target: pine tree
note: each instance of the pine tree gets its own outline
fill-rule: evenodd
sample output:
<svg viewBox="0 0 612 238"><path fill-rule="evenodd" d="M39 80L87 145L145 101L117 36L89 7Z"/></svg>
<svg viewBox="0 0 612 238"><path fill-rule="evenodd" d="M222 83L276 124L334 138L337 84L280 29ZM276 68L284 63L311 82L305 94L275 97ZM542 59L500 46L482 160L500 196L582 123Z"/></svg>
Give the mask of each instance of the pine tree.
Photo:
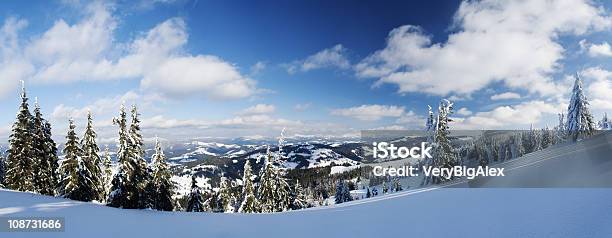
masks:
<svg viewBox="0 0 612 238"><path fill-rule="evenodd" d="M6 164L5 181L6 187L14 190L23 191L35 191L36 189L34 185L34 168L32 168L35 157L32 144L34 135L32 130L33 118L28 107L28 98L26 94L25 88L22 84L21 105L17 114L15 123L13 124L11 134L9 137L9 148L7 152Z"/></svg>
<svg viewBox="0 0 612 238"><path fill-rule="evenodd" d="M608 130L612 129L612 121L609 120L607 116L607 113L604 113L604 115L602 119L598 122L598 129L601 130Z"/></svg>
<svg viewBox="0 0 612 238"><path fill-rule="evenodd" d="M186 210L188 212L203 212L204 210L202 199L202 195L201 194L200 189L197 185L196 179L195 176L192 176L191 191L190 196L189 194L188 204Z"/></svg>
<svg viewBox="0 0 612 238"><path fill-rule="evenodd" d="M71 118L69 121L69 129L66 138L66 143L63 152L65 158L60 168L61 179L59 185L59 194L63 197L75 200L86 201L90 201L96 198L95 188L96 188L91 178L91 173L85 166L81 157L83 153L80 145L78 136L76 135L74 122Z"/></svg>
<svg viewBox="0 0 612 238"><path fill-rule="evenodd" d="M433 142L433 138L435 135L435 123L434 114L432 111L431 105L430 107L428 104L428 117L426 123L426 131L427 141L428 143L432 143Z"/></svg>
<svg viewBox="0 0 612 238"><path fill-rule="evenodd" d="M259 212L259 203L255 194L256 189L253 180L252 167L251 169L250 161L247 159L244 166L243 181L244 184L242 193L243 197L243 200L240 207L238 211L241 213L254 213Z"/></svg>
<svg viewBox="0 0 612 238"><path fill-rule="evenodd" d="M268 147L266 156L263 167L261 171L260 180L260 184L258 192L258 199L260 203L262 212L266 213L275 212L275 190L276 188L274 176L275 174L274 168L270 161L272 156L271 155L269 147Z"/></svg>
<svg viewBox="0 0 612 238"><path fill-rule="evenodd" d="M160 142L156 139L155 153L152 157L152 183L154 187L153 202L153 208L158 210L169 211L173 211L173 202L172 198L174 186L171 180L172 176L162 148Z"/></svg>
<svg viewBox="0 0 612 238"><path fill-rule="evenodd" d="M291 194L291 188L287 181L283 176L279 169L274 169L275 175L275 183L276 187L275 200L276 207L275 211L279 212L286 211L290 209L292 203Z"/></svg>
<svg viewBox="0 0 612 238"><path fill-rule="evenodd" d="M339 180L336 184L336 188L335 199L336 204L339 204L345 202L352 201L352 197L351 197L349 189L347 185L343 180Z"/></svg>
<svg viewBox="0 0 612 238"><path fill-rule="evenodd" d="M95 200L102 201L106 199L104 190L103 177L101 166L102 160L99 155L100 148L97 144L96 139L97 135L93 127L93 121L92 116L89 111L87 114L87 123L83 138L81 142L83 154L82 158L84 166L91 174L91 179L94 186L92 191L95 195Z"/></svg>
<svg viewBox="0 0 612 238"><path fill-rule="evenodd" d="M234 208L232 206L232 202L231 185L230 186L231 181L230 181L225 177L221 177L221 179L219 191L219 198L218 198L221 203L222 210L226 213L232 213L234 212Z"/></svg>
<svg viewBox="0 0 612 238"><path fill-rule="evenodd" d="M580 77L576 73L575 78L576 78L573 90L572 95L568 108L566 124L566 130L571 139L575 140L587 137L593 134L595 130L595 126L593 118L588 108L589 104L587 98L584 94L582 86L582 81Z"/></svg>
<svg viewBox="0 0 612 238"><path fill-rule="evenodd" d="M5 169L5 160L0 154L0 188L4 188Z"/></svg>
<svg viewBox="0 0 612 238"><path fill-rule="evenodd" d="M383 194L386 194L388 191L388 186L385 178L382 183L382 190Z"/></svg>
<svg viewBox="0 0 612 238"><path fill-rule="evenodd" d="M369 186L367 189L366 198L368 198L372 197L371 190L370 192Z"/></svg>
<svg viewBox="0 0 612 238"><path fill-rule="evenodd" d="M102 196L103 200L101 201L106 201L108 197L110 191L112 176L112 171L111 164L112 162L108 146L106 146L104 151L102 163L102 182L103 192Z"/></svg>
<svg viewBox="0 0 612 238"><path fill-rule="evenodd" d="M296 184L294 190L293 196L292 209L295 210L306 208L308 207L306 195L305 196L304 190L301 185L299 181L300 180L296 180Z"/></svg>
<svg viewBox="0 0 612 238"><path fill-rule="evenodd" d="M435 138L434 136L435 145L433 149L433 166L440 168L451 168L454 166L458 165L458 160L453 150L448 137L450 132L449 122L453 122L450 118L453 108L453 103L448 100L444 99L440 103L438 110L438 117L436 121ZM446 179L442 177L434 177L432 182L437 183L444 182Z"/></svg>
<svg viewBox="0 0 612 238"><path fill-rule="evenodd" d="M398 178L395 178L394 181L394 188L393 188L395 192L398 192L403 190L402 186Z"/></svg>
<svg viewBox="0 0 612 238"><path fill-rule="evenodd" d="M131 141L127 126L126 114L124 105L122 104L120 108L120 113L119 117L113 119L114 124L118 125L119 129L118 146L117 157L118 165L117 172L114 176L111 183L112 183L108 200L108 205L114 207L130 208L131 209L139 207L139 191L135 182L134 181L134 170L131 153Z"/></svg>
<svg viewBox="0 0 612 238"><path fill-rule="evenodd" d="M131 121L129 137L130 138L129 149L133 171L133 179L132 181L136 187L136 189L138 196L138 208L147 208L149 204L150 199L147 195L146 187L151 179L150 173L147 169L147 164L144 158L145 153L144 150L144 142L140 132L140 123L139 114L135 105L131 108Z"/></svg>
<svg viewBox="0 0 612 238"><path fill-rule="evenodd" d="M33 148L35 156L33 159L33 165L37 168L34 172L34 180L36 189L40 194L54 196L56 186L57 188L58 178L57 174L58 164L57 147L52 138L51 131L51 126L49 122L43 118L38 102L36 100L35 105L33 123Z"/></svg>

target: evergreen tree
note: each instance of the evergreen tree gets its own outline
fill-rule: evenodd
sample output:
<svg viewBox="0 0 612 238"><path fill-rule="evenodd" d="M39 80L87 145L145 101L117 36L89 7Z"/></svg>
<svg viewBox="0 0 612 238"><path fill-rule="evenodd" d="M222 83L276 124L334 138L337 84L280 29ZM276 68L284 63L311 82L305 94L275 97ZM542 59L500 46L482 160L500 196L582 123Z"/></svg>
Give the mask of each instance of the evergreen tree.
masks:
<svg viewBox="0 0 612 238"><path fill-rule="evenodd" d="M117 172L114 176L111 183L112 184L109 195L108 201L108 205L114 207L130 208L131 209L139 207L139 191L134 178L134 163L132 162L131 149L131 139L127 127L126 113L123 103L120 108L120 113L119 117L113 119L114 124L118 125L119 129L117 159L118 165Z"/></svg>
<svg viewBox="0 0 612 238"><path fill-rule="evenodd" d="M368 198L372 197L371 190L370 192L369 186L367 189L366 198Z"/></svg>
<svg viewBox="0 0 612 238"><path fill-rule="evenodd" d="M571 139L575 140L587 137L593 134L595 130L595 124L591 113L588 108L589 104L586 96L583 91L581 78L576 73L575 78L576 78L573 89L571 99L568 108L566 124L566 130Z"/></svg>
<svg viewBox="0 0 612 238"><path fill-rule="evenodd" d="M200 191L200 189L197 185L196 179L195 176L192 176L191 191L190 196L189 194L188 204L186 210L188 212L203 212L204 210L202 199L202 195Z"/></svg>
<svg viewBox="0 0 612 238"><path fill-rule="evenodd" d="M252 167L251 169L250 161L247 159L244 166L243 181L244 184L242 193L243 197L243 200L239 209L239 213L255 213L259 211L259 203L255 194L256 189L253 180Z"/></svg>
<svg viewBox="0 0 612 238"><path fill-rule="evenodd" d="M432 111L431 105L430 107L428 104L428 117L426 123L426 131L427 141L428 143L432 143L435 135L435 124L434 114Z"/></svg>
<svg viewBox="0 0 612 238"><path fill-rule="evenodd" d="M602 119L598 122L598 129L601 130L611 130L612 128L612 121L609 120L607 116L607 113L604 113L604 115Z"/></svg>
<svg viewBox="0 0 612 238"><path fill-rule="evenodd" d="M308 207L306 195L305 196L304 190L301 185L299 181L300 180L296 180L296 183L293 195L292 209L295 210L306 208Z"/></svg>
<svg viewBox="0 0 612 238"><path fill-rule="evenodd" d="M90 201L96 199L95 186L91 177L91 172L86 167L81 157L83 153L80 145L78 136L76 135L74 122L71 118L69 121L69 129L66 138L66 143L63 152L65 158L60 168L61 179L59 185L59 194L63 197L75 200L84 201Z"/></svg>
<svg viewBox="0 0 612 238"><path fill-rule="evenodd" d="M345 202L352 201L352 197L351 197L349 189L347 185L343 180L339 180L336 184L336 188L335 199L336 204L339 204Z"/></svg>
<svg viewBox="0 0 612 238"><path fill-rule="evenodd" d="M131 159L130 161L132 165L133 179L132 181L135 185L138 197L138 208L146 208L151 204L148 204L150 200L146 188L151 178L150 174L147 168L147 163L144 158L145 153L144 150L144 142L140 132L140 123L139 114L135 105L131 108L131 121L129 137L130 139L129 148L129 152Z"/></svg>
<svg viewBox="0 0 612 238"><path fill-rule="evenodd" d="M234 211L231 200L233 196L232 197L231 190L230 181L225 177L221 177L221 179L219 191L219 198L218 198L221 203L222 210L226 213L233 213Z"/></svg>
<svg viewBox="0 0 612 238"><path fill-rule="evenodd" d="M152 157L152 183L154 187L153 202L153 208L158 210L169 211L173 211L173 202L172 198L174 186L171 180L172 176L162 148L160 142L156 139L155 153Z"/></svg>
<svg viewBox="0 0 612 238"><path fill-rule="evenodd" d="M2 188L4 187L5 169L5 160L0 154L0 188Z"/></svg>
<svg viewBox="0 0 612 238"><path fill-rule="evenodd" d="M274 174L276 188L275 192L275 201L276 207L275 211L279 212L286 211L290 209L292 203L291 194L291 188L287 181L283 176L281 170L274 168L275 176Z"/></svg>
<svg viewBox="0 0 612 238"><path fill-rule="evenodd" d="M385 178L382 183L382 190L383 194L386 194L388 191L388 186Z"/></svg>
<svg viewBox="0 0 612 238"><path fill-rule="evenodd" d="M111 164L112 162L108 146L106 146L104 151L102 163L102 182L103 192L102 196L103 200L101 201L106 201L108 197L110 191L112 176L112 171Z"/></svg>
<svg viewBox="0 0 612 238"><path fill-rule="evenodd" d="M32 130L33 118L28 107L28 98L26 94L25 88L22 84L21 104L11 131L9 138L9 148L7 152L6 164L5 181L6 187L14 190L23 191L35 191L36 189L34 183L34 170L33 166L35 156L32 143L34 135Z"/></svg>
<svg viewBox="0 0 612 238"><path fill-rule="evenodd" d="M33 164L36 169L34 172L34 180L36 189L40 194L53 196L55 194L55 189L57 186L58 178L57 174L58 164L57 148L55 143L52 138L51 131L51 126L49 122L43 118L40 108L36 99L35 105L33 123L33 149L35 156L33 159Z"/></svg>
<svg viewBox="0 0 612 238"><path fill-rule="evenodd" d="M433 150L433 166L440 168L451 168L454 166L458 165L458 160L455 154L451 145L448 137L450 133L450 129L449 124L451 121L450 116L453 111L453 103L448 100L444 99L440 103L438 110L438 117L436 121L436 128L434 140L435 144ZM436 183L444 182L447 179L437 176L439 177L433 177L433 182Z"/></svg>
<svg viewBox="0 0 612 238"><path fill-rule="evenodd" d="M84 168L88 170L91 174L91 179L94 186L92 192L96 195L95 199L99 201L103 201L106 199L104 190L103 177L101 166L102 160L99 155L100 150L98 145L96 141L97 135L93 127L93 122L91 113L88 110L87 117L87 123L84 135L81 142L82 146L83 155L82 157Z"/></svg>
<svg viewBox="0 0 612 238"><path fill-rule="evenodd" d="M262 212L266 213L275 212L275 190L276 188L274 176L275 174L274 168L271 162L271 155L269 147L268 147L266 156L263 167L261 170L260 180L260 184L258 192L258 199L260 203Z"/></svg>
<svg viewBox="0 0 612 238"><path fill-rule="evenodd" d="M402 186L398 178L395 178L394 181L394 188L393 188L395 192L398 192L403 190Z"/></svg>

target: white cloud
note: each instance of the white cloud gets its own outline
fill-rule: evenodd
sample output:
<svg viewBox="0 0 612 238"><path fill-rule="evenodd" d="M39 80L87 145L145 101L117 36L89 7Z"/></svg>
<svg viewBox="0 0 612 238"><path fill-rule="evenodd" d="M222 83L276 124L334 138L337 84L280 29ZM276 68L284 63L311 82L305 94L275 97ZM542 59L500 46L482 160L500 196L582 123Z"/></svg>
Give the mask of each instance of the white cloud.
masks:
<svg viewBox="0 0 612 238"><path fill-rule="evenodd" d="M359 120L366 121L374 121L379 120L385 117L399 117L405 114L405 108L396 106L378 105L361 105L361 106L339 109L335 109L331 111L332 115L342 116L355 118Z"/></svg>
<svg viewBox="0 0 612 238"><path fill-rule="evenodd" d="M264 104L257 104L257 105L247 108L243 110L238 114L243 115L249 115L264 114L268 114L273 113L276 109L274 105Z"/></svg>
<svg viewBox="0 0 612 238"><path fill-rule="evenodd" d="M287 71L292 74L298 71L306 72L311 70L323 68L330 68L334 67L342 69L347 69L351 66L349 61L345 55L346 53L346 49L340 43L331 48L328 48L318 52L317 53L306 58L306 59L293 62L287 66Z"/></svg>
<svg viewBox="0 0 612 238"><path fill-rule="evenodd" d="M600 44L592 44L583 39L579 42L580 44L581 49L586 51L590 57L611 57L612 55L612 48L607 42L603 42Z"/></svg>
<svg viewBox="0 0 612 238"><path fill-rule="evenodd" d="M375 85L387 83L398 85L400 93L413 92L423 92L435 95L468 94L485 87L494 82L500 81L510 88L523 88L530 92L545 95L558 94L562 89L555 84L549 76L561 67L559 62L563 57L564 49L557 41L560 34L580 34L609 28L612 20L605 15L605 10L592 5L587 1L574 0L564 1L486 1L464 1L455 15L454 24L460 30L449 35L446 42L438 43L432 42L432 37L416 26L407 25L396 28L389 33L386 47L372 54L357 64L355 68L358 76L379 78Z"/></svg>
<svg viewBox="0 0 612 238"><path fill-rule="evenodd" d="M7 18L0 29L0 96L4 96L10 92L14 92L16 96L19 91L16 90L20 80L22 80L33 71L32 65L20 56L21 47L19 44L19 31L26 27L28 25L27 21L14 18Z"/></svg>
<svg viewBox="0 0 612 238"><path fill-rule="evenodd" d="M295 110L298 111L304 111L310 108L311 107L311 103L305 103L303 104L296 104L294 107Z"/></svg>
<svg viewBox="0 0 612 238"><path fill-rule="evenodd" d="M267 67L267 64L265 62L259 61L252 65L250 71L250 75L256 75L260 73L262 71Z"/></svg>
<svg viewBox="0 0 612 238"><path fill-rule="evenodd" d="M212 99L235 99L249 97L258 92L255 81L242 74L236 66L216 56L210 55L191 55L184 48L188 40L188 35L184 21L180 18L170 18L144 33L136 36L133 41L124 43L115 42L114 35L118 20L113 15L112 5L99 2L94 2L85 7L83 19L72 24L62 19L58 20L47 30L39 36L34 37L20 48L17 42L16 32L26 25L20 21L6 20L3 34L3 46L8 45L11 50L10 61L0 63L0 72L13 80L2 80L2 94L14 88L19 79L27 78L37 82L54 83L60 82L65 83L89 80L105 80L140 79L142 89L174 97L182 97L195 95ZM3 59L10 58L4 54Z"/></svg>
<svg viewBox="0 0 612 238"><path fill-rule="evenodd" d="M491 96L490 99L493 100L500 100L515 99L519 99L521 98L520 94L515 93L511 92L504 92L506 93L496 94Z"/></svg>
<svg viewBox="0 0 612 238"><path fill-rule="evenodd" d="M404 113L398 118L397 118L395 122L399 123L406 125L401 127L408 128L418 128L423 126L425 122L425 118L421 116L418 115L412 111L407 111L409 112Z"/></svg>
<svg viewBox="0 0 612 238"><path fill-rule="evenodd" d="M143 96L133 91L127 91L125 94L101 98L86 106L78 108L72 106L68 106L64 104L60 104L55 107L51 115L55 120L67 120L68 118L81 119L86 118L87 112L90 111L95 116L107 116L118 111L121 104L125 103L126 107L133 104L140 103L146 104L151 102L147 100L143 100Z"/></svg>
<svg viewBox="0 0 612 238"><path fill-rule="evenodd" d="M274 118L268 115L258 114L260 115L251 115L239 116L221 121L215 124L215 126L230 127L250 127L254 126L263 127L268 127L276 128L300 126L304 124L299 121L295 121L279 118Z"/></svg>
<svg viewBox="0 0 612 238"><path fill-rule="evenodd" d="M597 110L598 109L607 110L612 109L612 72L598 67L584 69L580 74L585 78L585 85L586 95L589 101L592 108Z"/></svg>
<svg viewBox="0 0 612 238"><path fill-rule="evenodd" d="M166 129L186 127L191 128L196 128L200 129L205 127L210 124L204 121L196 120L192 119L186 120L173 119L167 118L162 115L158 115L153 117L142 120L142 129Z"/></svg>
<svg viewBox="0 0 612 238"><path fill-rule="evenodd" d="M490 111L482 112L478 112L471 116L464 118L459 118L453 123L452 127L455 129L509 129L526 128L531 125L540 123L543 117L547 115L555 115L563 110L564 104L559 103L557 104L537 100L535 101L530 101L511 106L500 106Z"/></svg>
<svg viewBox="0 0 612 238"><path fill-rule="evenodd" d="M473 112L468 109L464 107L460 108L457 112L457 114L464 116L468 116L472 114L472 113Z"/></svg>

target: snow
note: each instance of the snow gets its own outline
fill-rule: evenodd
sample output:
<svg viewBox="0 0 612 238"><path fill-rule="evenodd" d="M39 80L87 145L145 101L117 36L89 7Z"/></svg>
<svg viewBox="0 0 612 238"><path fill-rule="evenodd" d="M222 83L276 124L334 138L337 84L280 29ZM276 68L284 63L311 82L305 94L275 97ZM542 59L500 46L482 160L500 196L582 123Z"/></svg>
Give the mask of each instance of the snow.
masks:
<svg viewBox="0 0 612 238"><path fill-rule="evenodd" d="M322 209L312 209L274 214L236 214L161 212L146 210L123 210L90 203L79 202L12 191L0 190L0 216L53 216L66 218L66 231L62 233L11 233L11 237L148 237L237 237L378 237L528 237L609 237L612 233L612 227L604 224L612 218L612 202L608 199L612 194L612 190L606 189L436 189L403 192L335 205ZM305 227L317 227L303 232L295 225ZM260 229L273 223L275 229ZM440 229L440 221L448 221L443 223L444 229Z"/></svg>
<svg viewBox="0 0 612 238"><path fill-rule="evenodd" d="M324 207L271 214L238 214L163 212L147 210L126 210L107 207L99 204L86 203L28 193L0 189L0 217L66 217L66 231L62 233L10 233L10 237L144 237L148 238L163 237L313 237L530 237L612 237L612 226L606 225L612 218L612 189L601 189L612 181L612 161L609 157L612 151L612 132L575 143L557 146L502 163L509 173L506 177L484 179L472 182L460 181L445 185L410 190ZM584 188L584 180L588 179L602 182L593 184L592 188ZM549 185L552 177L554 184L575 188L541 188ZM525 181L537 188L507 188L525 185ZM466 188L483 186L504 188ZM355 195L361 194L363 190L351 192ZM201 185L207 181L197 181Z"/></svg>
<svg viewBox="0 0 612 238"><path fill-rule="evenodd" d="M331 168L330 175L343 173L346 172L356 169L357 169L361 167L361 165L355 165L351 166L332 166Z"/></svg>

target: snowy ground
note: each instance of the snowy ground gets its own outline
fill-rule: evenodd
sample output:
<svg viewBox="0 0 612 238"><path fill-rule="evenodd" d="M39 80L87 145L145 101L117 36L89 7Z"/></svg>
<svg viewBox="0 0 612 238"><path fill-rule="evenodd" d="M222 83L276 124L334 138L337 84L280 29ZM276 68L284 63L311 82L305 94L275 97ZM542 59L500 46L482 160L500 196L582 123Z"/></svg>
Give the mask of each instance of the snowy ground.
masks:
<svg viewBox="0 0 612 238"><path fill-rule="evenodd" d="M608 225L612 218L612 188L472 188L477 187L609 187L612 182L612 139L610 133L586 141L552 148L501 164L509 172L506 177L467 182L461 181L441 187L431 187L412 190L325 207L273 214L229 214L166 212L116 209L99 205L0 189L0 217L65 217L66 229L64 233L0 233L2 237L226 237L385 237L612 237L612 226Z"/></svg>
<svg viewBox="0 0 612 238"><path fill-rule="evenodd" d="M66 218L66 231L62 233L3 233L3 237L201 237L400 237L612 237L612 227L608 225L612 217L612 189L482 189L448 188L422 191L408 191L327 208L275 214L258 214L254 215L164 212L117 209L94 204L8 191L0 191L1 210L0 216L58 216Z"/></svg>

